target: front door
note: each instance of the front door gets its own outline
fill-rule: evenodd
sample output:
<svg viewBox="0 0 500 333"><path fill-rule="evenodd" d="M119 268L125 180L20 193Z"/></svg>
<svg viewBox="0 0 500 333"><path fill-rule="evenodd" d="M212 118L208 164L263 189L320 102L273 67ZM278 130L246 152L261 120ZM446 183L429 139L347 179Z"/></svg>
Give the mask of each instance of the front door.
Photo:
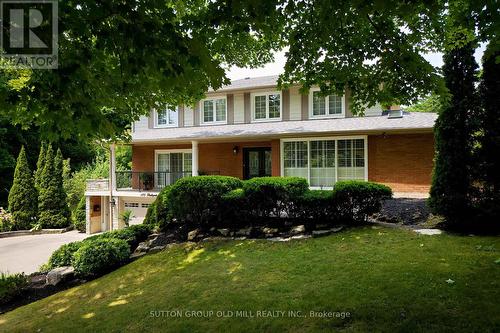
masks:
<svg viewBox="0 0 500 333"><path fill-rule="evenodd" d="M271 176L271 148L265 147L261 148L243 148L243 171L244 179L249 179L254 177L258 177Z"/></svg>

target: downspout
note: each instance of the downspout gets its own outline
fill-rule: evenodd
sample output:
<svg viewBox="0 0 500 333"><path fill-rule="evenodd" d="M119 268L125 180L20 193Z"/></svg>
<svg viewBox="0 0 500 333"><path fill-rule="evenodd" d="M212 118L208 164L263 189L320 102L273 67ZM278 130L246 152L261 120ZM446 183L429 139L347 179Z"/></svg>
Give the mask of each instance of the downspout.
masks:
<svg viewBox="0 0 500 333"><path fill-rule="evenodd" d="M108 177L110 195L109 206L109 226L110 226L109 230L113 230L113 206L116 205L116 204L113 197L114 179L114 174L115 166L114 168L115 150L115 145L113 142L110 146L109 178Z"/></svg>

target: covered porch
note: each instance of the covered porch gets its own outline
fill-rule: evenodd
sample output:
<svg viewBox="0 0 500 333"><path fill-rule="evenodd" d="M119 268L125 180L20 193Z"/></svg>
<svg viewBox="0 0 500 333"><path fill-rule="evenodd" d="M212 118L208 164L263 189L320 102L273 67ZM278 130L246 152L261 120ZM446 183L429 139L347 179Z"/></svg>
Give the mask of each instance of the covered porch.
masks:
<svg viewBox="0 0 500 333"><path fill-rule="evenodd" d="M159 191L166 186L171 185L180 178L201 175L221 175L237 177L243 179L259 176L280 176L280 140L269 140L267 141L250 141L214 142L192 141L188 144L183 143L175 144L145 144L132 146L132 171L113 171L117 191Z"/></svg>

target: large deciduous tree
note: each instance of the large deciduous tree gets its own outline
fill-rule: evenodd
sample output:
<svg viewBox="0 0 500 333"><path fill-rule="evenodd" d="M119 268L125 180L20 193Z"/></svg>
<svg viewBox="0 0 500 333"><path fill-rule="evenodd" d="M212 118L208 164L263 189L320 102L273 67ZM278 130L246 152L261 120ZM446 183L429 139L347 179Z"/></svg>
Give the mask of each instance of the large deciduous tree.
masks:
<svg viewBox="0 0 500 333"><path fill-rule="evenodd" d="M223 2L169 0L161 1L118 1L114 0L93 2L76 0L59 2L59 67L54 70L25 70L3 69L0 78L0 110L8 115L12 121L26 126L37 125L47 137L68 136L111 138L122 135L133 120L148 113L151 108L159 103L177 104L183 102L191 102L200 97L210 87L217 89L227 82L224 69L231 65L252 66L268 62L271 58L270 50L277 45L278 34L263 35L259 26L272 27L276 20L267 22L265 17L257 18L252 2L238 2L229 7ZM263 7L273 12L275 3L259 4L259 10Z"/></svg>
<svg viewBox="0 0 500 333"><path fill-rule="evenodd" d="M15 228L19 230L23 230L30 229L33 224L35 223L37 215L37 192L34 185L32 173L29 167L24 146L23 146L20 151L17 161L12 188L10 190L8 199L9 205L9 210L12 214L14 222Z"/></svg>
<svg viewBox="0 0 500 333"><path fill-rule="evenodd" d="M301 83L306 89L318 84L323 91L342 94L347 87L351 95L353 112L358 113L363 111L366 105L400 103L408 104L429 91L438 90L442 88L438 72L422 55L439 47L440 22L444 8L439 1L412 1L408 2L394 1L287 1L284 11L287 18L284 33L289 43L285 71L282 77L282 83Z"/></svg>

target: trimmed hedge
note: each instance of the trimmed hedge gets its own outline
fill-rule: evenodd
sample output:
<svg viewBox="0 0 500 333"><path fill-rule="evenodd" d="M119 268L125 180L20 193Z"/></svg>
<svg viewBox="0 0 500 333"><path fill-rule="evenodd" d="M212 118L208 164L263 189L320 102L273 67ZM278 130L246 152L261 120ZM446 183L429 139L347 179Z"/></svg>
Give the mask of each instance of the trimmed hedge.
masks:
<svg viewBox="0 0 500 333"><path fill-rule="evenodd" d="M307 190L304 194L295 200L295 204L290 212L290 216L303 219L311 219L316 221L329 222L334 221L337 217L337 212L333 198L334 194L333 190Z"/></svg>
<svg viewBox="0 0 500 333"><path fill-rule="evenodd" d="M366 221L368 216L379 211L384 200L393 196L390 187L371 182L359 181L339 181L333 190L309 190L306 179L296 177L263 177L242 181L233 177L215 176L199 176L180 179L172 186L162 191L155 202L148 211L147 223L166 226L172 221L180 223L184 229L220 227L237 228L258 224L263 225L272 224L276 227L283 225L290 219L302 219L301 223L356 223Z"/></svg>
<svg viewBox="0 0 500 333"><path fill-rule="evenodd" d="M294 201L301 197L308 189L308 185L305 179L297 177L257 177L243 182L243 188L244 194L248 202L252 204L251 208L252 214L261 217L280 217L282 213L286 213L290 208Z"/></svg>
<svg viewBox="0 0 500 333"><path fill-rule="evenodd" d="M358 181L342 181L335 184L333 199L335 201L339 220L343 222L359 222L366 221L368 216L373 214L379 211L383 201L392 197L392 190L388 187L384 185L372 182Z"/></svg>
<svg viewBox="0 0 500 333"><path fill-rule="evenodd" d="M73 263L74 270L78 275L88 277L102 275L122 265L127 262L130 255L130 248L128 244L125 240L110 238L100 238L85 242L74 254Z"/></svg>
<svg viewBox="0 0 500 333"><path fill-rule="evenodd" d="M206 225L211 221L217 220L221 219L221 209L223 205L223 196L229 192L242 186L242 181L238 178L226 176L198 176L194 177L188 177L178 180L175 184L171 186L167 193L166 198L169 214L179 222L186 224L192 224L196 226Z"/></svg>

